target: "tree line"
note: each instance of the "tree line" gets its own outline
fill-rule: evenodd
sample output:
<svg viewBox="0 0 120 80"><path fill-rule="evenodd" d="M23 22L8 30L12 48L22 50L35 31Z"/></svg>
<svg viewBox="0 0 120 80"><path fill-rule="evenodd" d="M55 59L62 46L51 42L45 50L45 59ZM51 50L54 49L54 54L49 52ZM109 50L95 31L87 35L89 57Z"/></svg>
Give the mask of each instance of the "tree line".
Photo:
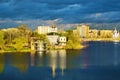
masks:
<svg viewBox="0 0 120 80"><path fill-rule="evenodd" d="M25 25L20 25L16 28L11 28L3 30L0 30L0 51L23 51L21 50L25 51L23 50L29 51L30 49L30 37L41 37L43 39L46 37L43 35L41 35L36 32L32 32L32 30L27 27L29 26Z"/></svg>

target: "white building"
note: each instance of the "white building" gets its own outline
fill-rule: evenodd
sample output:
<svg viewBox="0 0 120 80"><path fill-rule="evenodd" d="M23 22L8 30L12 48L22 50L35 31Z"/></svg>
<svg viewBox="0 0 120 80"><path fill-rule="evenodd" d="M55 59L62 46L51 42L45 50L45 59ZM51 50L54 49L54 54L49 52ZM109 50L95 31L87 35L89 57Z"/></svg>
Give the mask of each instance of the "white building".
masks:
<svg viewBox="0 0 120 80"><path fill-rule="evenodd" d="M46 34L50 32L50 27L48 26L38 26L38 33L41 34Z"/></svg>
<svg viewBox="0 0 120 80"><path fill-rule="evenodd" d="M41 34L45 34L53 32L57 32L57 28L55 26L49 27L51 26L38 26L38 33Z"/></svg>
<svg viewBox="0 0 120 80"><path fill-rule="evenodd" d="M47 37L50 42L50 44L54 45L58 44L57 45L59 44L61 46L65 46L67 41L66 37L60 37L57 35L47 35Z"/></svg>
<svg viewBox="0 0 120 80"><path fill-rule="evenodd" d="M57 26L56 28L54 25L51 27L49 28L51 28L51 32L55 32L56 34L57 30Z"/></svg>
<svg viewBox="0 0 120 80"><path fill-rule="evenodd" d="M59 36L57 35L48 35L46 36L50 42L50 44L54 45L57 44L58 44L58 40Z"/></svg>
<svg viewBox="0 0 120 80"><path fill-rule="evenodd" d="M64 46L66 45L66 41L67 41L66 37L59 37L59 45Z"/></svg>
<svg viewBox="0 0 120 80"><path fill-rule="evenodd" d="M113 38L119 38L119 33L116 29L116 27L113 34Z"/></svg>

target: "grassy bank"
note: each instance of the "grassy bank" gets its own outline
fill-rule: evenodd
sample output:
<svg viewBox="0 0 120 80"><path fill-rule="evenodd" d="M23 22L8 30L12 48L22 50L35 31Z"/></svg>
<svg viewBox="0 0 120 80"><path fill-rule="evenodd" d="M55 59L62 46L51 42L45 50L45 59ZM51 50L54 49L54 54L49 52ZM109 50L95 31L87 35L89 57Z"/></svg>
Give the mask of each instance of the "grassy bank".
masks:
<svg viewBox="0 0 120 80"><path fill-rule="evenodd" d="M17 50L12 48L10 49L7 48L3 50L0 50L0 53L4 53L15 52L31 52L31 50L29 48L25 49Z"/></svg>
<svg viewBox="0 0 120 80"><path fill-rule="evenodd" d="M80 41L109 41L114 42L115 40L120 41L120 38L80 38Z"/></svg>

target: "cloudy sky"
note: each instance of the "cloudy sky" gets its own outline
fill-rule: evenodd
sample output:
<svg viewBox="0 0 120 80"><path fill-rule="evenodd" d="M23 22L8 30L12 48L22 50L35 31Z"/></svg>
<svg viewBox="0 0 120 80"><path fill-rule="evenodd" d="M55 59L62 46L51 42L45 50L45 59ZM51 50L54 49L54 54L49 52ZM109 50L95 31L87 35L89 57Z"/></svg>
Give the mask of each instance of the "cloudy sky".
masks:
<svg viewBox="0 0 120 80"><path fill-rule="evenodd" d="M36 26L36 24L41 25L48 23L52 23L53 22L63 24L71 24L88 23L113 23L120 22L120 0L0 0L0 28L11 25L14 26L16 26L16 24L20 24L21 23L25 24L29 24L33 26Z"/></svg>

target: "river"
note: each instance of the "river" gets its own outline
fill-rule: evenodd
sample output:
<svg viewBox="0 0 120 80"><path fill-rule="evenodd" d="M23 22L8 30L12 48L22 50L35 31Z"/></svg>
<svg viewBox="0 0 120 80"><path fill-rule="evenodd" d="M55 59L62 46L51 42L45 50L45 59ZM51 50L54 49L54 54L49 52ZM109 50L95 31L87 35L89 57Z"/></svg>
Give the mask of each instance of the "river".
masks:
<svg viewBox="0 0 120 80"><path fill-rule="evenodd" d="M83 49L79 50L52 50L45 53L37 53L33 55L32 55L29 53L8 53L0 54L0 80L120 80L120 43L108 42L87 42L83 44L88 46L87 47Z"/></svg>

